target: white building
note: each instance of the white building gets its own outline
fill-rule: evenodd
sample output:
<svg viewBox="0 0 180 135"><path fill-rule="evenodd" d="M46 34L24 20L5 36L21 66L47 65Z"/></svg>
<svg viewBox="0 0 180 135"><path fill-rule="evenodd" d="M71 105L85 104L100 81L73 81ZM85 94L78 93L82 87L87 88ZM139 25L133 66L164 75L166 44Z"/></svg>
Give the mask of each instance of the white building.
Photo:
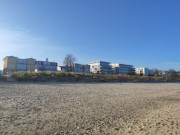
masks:
<svg viewBox="0 0 180 135"><path fill-rule="evenodd" d="M121 64L116 64L112 63L110 64L112 68L112 73L115 74L123 75L134 74L134 70L133 65Z"/></svg>
<svg viewBox="0 0 180 135"><path fill-rule="evenodd" d="M93 73L108 74L112 74L112 69L110 63L111 62L98 61L94 61L96 62L91 62L87 64L90 65L90 72Z"/></svg>
<svg viewBox="0 0 180 135"><path fill-rule="evenodd" d="M149 76L149 69L145 67L138 67L140 68L135 68L135 73L139 75Z"/></svg>
<svg viewBox="0 0 180 135"><path fill-rule="evenodd" d="M87 64L90 65L90 72L93 73L108 74L116 74L123 75L134 74L135 72L133 66L134 65L121 64L117 63L113 63L101 61L94 61L96 62L91 62Z"/></svg>

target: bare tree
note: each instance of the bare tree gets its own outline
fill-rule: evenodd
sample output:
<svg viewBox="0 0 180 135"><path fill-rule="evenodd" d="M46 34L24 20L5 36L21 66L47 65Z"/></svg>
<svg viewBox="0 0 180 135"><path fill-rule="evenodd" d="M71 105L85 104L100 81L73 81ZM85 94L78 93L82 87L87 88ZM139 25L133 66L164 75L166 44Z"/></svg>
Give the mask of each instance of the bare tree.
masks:
<svg viewBox="0 0 180 135"><path fill-rule="evenodd" d="M168 76L173 77L171 78L176 78L178 76L177 72L173 69L170 69L168 72Z"/></svg>
<svg viewBox="0 0 180 135"><path fill-rule="evenodd" d="M154 74L154 76L159 76L160 72L160 70L156 69L152 69Z"/></svg>
<svg viewBox="0 0 180 135"><path fill-rule="evenodd" d="M68 72L72 72L73 70L73 63L74 65L77 59L71 54L67 54L65 58L64 59L63 63L66 68L67 73Z"/></svg>

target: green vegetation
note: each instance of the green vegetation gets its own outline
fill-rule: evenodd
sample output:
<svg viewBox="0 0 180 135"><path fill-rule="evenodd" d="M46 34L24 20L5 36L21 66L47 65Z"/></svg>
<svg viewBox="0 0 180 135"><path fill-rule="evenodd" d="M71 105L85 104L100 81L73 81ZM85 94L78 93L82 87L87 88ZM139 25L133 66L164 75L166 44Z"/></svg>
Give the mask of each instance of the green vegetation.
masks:
<svg viewBox="0 0 180 135"><path fill-rule="evenodd" d="M10 76L18 81L24 81L43 82L49 81L64 82L180 82L180 78L178 77L163 77L147 76L121 75L111 75L93 74L88 74L76 73L66 72L62 73L58 72L57 73L49 72L16 72L12 74Z"/></svg>

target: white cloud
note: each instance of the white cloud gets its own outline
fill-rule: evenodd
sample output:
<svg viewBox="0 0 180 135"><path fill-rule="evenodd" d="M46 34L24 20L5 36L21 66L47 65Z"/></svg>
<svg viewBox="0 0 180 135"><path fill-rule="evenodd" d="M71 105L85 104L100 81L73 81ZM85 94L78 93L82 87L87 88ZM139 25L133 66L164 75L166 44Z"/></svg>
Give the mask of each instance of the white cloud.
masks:
<svg viewBox="0 0 180 135"><path fill-rule="evenodd" d="M0 28L0 70L2 67L3 58L6 56L12 55L24 58L25 57L35 57L39 56L40 57L44 55L47 55L44 57L46 57L53 52L62 52L68 48L53 45L49 45L49 43L48 39L40 37L34 36L33 35L30 31L21 29L10 29Z"/></svg>
<svg viewBox="0 0 180 135"><path fill-rule="evenodd" d="M27 32L15 30L7 29L0 28L0 53L8 53L13 51L13 52L18 50L25 49L31 47L35 47L37 44L38 43L42 42L44 39L41 38L39 39L32 36L28 33Z"/></svg>

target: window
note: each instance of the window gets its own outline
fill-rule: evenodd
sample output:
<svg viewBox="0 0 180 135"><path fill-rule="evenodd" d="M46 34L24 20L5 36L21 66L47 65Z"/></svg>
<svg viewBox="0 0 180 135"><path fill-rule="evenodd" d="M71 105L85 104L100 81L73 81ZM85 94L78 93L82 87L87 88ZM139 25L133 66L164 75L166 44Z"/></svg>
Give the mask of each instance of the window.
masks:
<svg viewBox="0 0 180 135"><path fill-rule="evenodd" d="M17 63L22 63L26 64L27 62L27 60L25 59L17 59Z"/></svg>
<svg viewBox="0 0 180 135"><path fill-rule="evenodd" d="M30 65L29 64L28 69L32 69L30 70L34 69L33 66L34 65Z"/></svg>
<svg viewBox="0 0 180 135"><path fill-rule="evenodd" d="M31 60L29 60L29 64L33 64L33 61Z"/></svg>
<svg viewBox="0 0 180 135"><path fill-rule="evenodd" d="M11 62L15 62L15 58L9 58L8 61Z"/></svg>
<svg viewBox="0 0 180 135"><path fill-rule="evenodd" d="M17 64L16 67L18 69L24 69L25 70L26 69L26 65L22 64Z"/></svg>
<svg viewBox="0 0 180 135"><path fill-rule="evenodd" d="M8 68L14 69L15 65L13 64L8 64Z"/></svg>

